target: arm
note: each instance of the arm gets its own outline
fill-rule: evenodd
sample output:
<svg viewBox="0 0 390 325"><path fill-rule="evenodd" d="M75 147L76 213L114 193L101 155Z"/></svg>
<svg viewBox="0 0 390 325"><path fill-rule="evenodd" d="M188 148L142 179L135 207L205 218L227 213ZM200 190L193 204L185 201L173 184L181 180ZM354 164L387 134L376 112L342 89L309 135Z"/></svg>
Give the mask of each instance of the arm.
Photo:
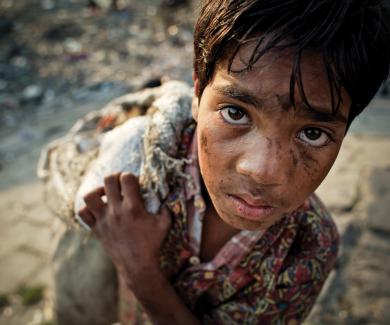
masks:
<svg viewBox="0 0 390 325"><path fill-rule="evenodd" d="M140 281L141 286L127 285L127 289L132 291L148 315L153 324L186 324L190 325L201 324L198 320L183 303L172 286L161 271L157 269L147 271L143 280Z"/></svg>
<svg viewBox="0 0 390 325"><path fill-rule="evenodd" d="M200 324L196 318L184 304L160 269L158 262L159 251L171 223L169 213L165 210L158 215L151 215L145 209L140 195L138 181L136 177L131 174L116 174L105 178L104 187L98 188L83 197L87 206L79 211L79 215L90 227L95 236L100 240L104 249L113 262L127 289L131 290L155 324ZM105 194L107 198L107 204L101 199Z"/></svg>

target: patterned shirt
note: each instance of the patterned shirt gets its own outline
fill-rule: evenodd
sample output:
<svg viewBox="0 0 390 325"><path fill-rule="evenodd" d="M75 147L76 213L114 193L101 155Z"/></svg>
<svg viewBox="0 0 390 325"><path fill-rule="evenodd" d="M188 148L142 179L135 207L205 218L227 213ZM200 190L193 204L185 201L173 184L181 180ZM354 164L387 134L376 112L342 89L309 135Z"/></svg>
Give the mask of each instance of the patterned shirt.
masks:
<svg viewBox="0 0 390 325"><path fill-rule="evenodd" d="M200 177L197 161L195 123L183 131L180 154L193 162L185 168L185 174L192 176L184 179L182 184L172 189L165 203L173 214L173 223L161 252L160 265L186 306L205 324L284 324L293 325L301 323L310 311L336 259L339 241L337 230L332 219L318 198L313 193L298 210L285 216L265 231L241 231L227 242L211 261L202 263L199 256L203 218L206 210L206 206L201 194ZM144 324L148 322L147 316L132 295L126 296L122 283L120 296L121 320L122 324Z"/></svg>

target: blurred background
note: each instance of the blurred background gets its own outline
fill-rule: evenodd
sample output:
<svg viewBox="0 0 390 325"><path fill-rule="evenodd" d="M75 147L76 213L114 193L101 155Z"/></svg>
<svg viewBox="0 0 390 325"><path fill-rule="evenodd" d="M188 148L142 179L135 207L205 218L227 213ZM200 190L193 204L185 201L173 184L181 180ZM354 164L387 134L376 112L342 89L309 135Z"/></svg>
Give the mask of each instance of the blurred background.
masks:
<svg viewBox="0 0 390 325"><path fill-rule="evenodd" d="M54 324L52 309L52 284L49 257L54 247L51 228L55 218L45 205L41 185L36 175L36 166L40 151L45 144L65 134L76 121L87 113L100 108L115 97L171 79L179 79L191 83L192 63L192 33L198 5L195 0L0 0L0 325L25 324L33 325ZM337 267L331 276L307 324L390 324L390 235L390 99L387 88L383 87L364 114L359 117L348 134L337 162L318 193L332 211L342 236L342 249Z"/></svg>

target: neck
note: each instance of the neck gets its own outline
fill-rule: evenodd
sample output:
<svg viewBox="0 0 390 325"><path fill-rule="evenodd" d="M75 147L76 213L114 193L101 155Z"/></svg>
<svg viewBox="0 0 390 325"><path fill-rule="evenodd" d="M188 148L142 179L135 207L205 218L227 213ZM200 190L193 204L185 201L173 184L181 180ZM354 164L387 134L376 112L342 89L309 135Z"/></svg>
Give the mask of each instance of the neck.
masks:
<svg viewBox="0 0 390 325"><path fill-rule="evenodd" d="M208 209L207 209L203 223L202 236L200 255L203 261L208 261L214 258L214 257L230 239L240 231L240 230L232 227L224 222L219 216L215 210L212 204L208 204Z"/></svg>

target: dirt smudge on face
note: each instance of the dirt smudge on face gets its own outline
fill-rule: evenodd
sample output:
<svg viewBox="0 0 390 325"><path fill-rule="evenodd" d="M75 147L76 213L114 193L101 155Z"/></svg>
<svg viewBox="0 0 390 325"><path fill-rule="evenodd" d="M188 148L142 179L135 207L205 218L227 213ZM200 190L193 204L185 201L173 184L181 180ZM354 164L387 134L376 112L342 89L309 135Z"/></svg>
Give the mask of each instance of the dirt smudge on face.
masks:
<svg viewBox="0 0 390 325"><path fill-rule="evenodd" d="M204 132L201 135L200 141L201 141L200 143L201 147L206 154L208 154L208 141L207 137Z"/></svg>
<svg viewBox="0 0 390 325"><path fill-rule="evenodd" d="M282 147L282 145L280 141L278 140L273 140L272 138L268 137L266 137L267 145L268 150L274 146L275 147L275 151L277 155L280 155Z"/></svg>
<svg viewBox="0 0 390 325"><path fill-rule="evenodd" d="M305 149L300 151L300 157L303 164L304 169L307 175L311 178L315 178L319 171L319 162L311 156L307 149Z"/></svg>
<svg viewBox="0 0 390 325"><path fill-rule="evenodd" d="M293 106L291 100L290 95L278 95L277 93L276 97L279 104L282 107L283 111L289 111L292 106Z"/></svg>
<svg viewBox="0 0 390 325"><path fill-rule="evenodd" d="M272 139L268 137L266 137L267 145L267 146L269 149L272 145Z"/></svg>
<svg viewBox="0 0 390 325"><path fill-rule="evenodd" d="M298 164L298 158L295 152L291 149L289 150L291 151L289 151L292 162L295 169L297 168Z"/></svg>

